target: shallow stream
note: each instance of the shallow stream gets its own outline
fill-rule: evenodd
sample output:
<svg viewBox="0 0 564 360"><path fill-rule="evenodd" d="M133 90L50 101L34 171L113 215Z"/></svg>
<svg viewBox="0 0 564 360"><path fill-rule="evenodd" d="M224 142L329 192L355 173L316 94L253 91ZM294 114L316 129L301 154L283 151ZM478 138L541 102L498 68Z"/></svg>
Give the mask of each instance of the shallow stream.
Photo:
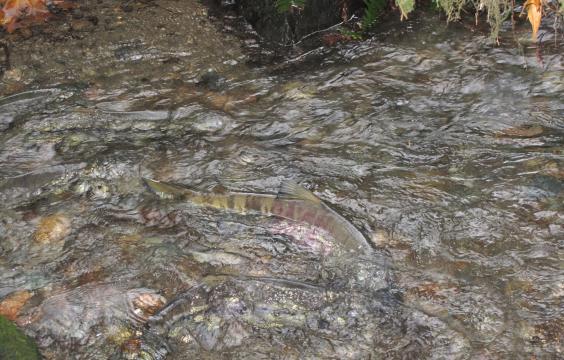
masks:
<svg viewBox="0 0 564 360"><path fill-rule="evenodd" d="M562 252L564 233L564 60L561 43L546 36L541 60L532 43L520 48L509 39L501 46L494 46L486 33L475 33L437 17L400 24L373 39L318 51L312 59L286 68L250 65L238 38L218 33L215 25L205 25L205 9L197 7L202 13L190 35L163 31L170 40L158 42L148 35L140 40L111 38L111 29L102 30L111 40L61 65L54 50L51 76L13 56L16 69L5 74L0 116L0 299L24 303L14 319L38 344L45 358L247 359L492 358L561 358L564 326ZM277 193L281 183L292 179L309 189L364 233L373 250L355 257L340 249L338 240L305 224L251 213L243 214L194 206L184 201L161 199L143 186L141 176L169 181L203 191ZM198 46L199 36L223 41L204 48ZM83 60L83 73L72 74L70 69Z"/></svg>

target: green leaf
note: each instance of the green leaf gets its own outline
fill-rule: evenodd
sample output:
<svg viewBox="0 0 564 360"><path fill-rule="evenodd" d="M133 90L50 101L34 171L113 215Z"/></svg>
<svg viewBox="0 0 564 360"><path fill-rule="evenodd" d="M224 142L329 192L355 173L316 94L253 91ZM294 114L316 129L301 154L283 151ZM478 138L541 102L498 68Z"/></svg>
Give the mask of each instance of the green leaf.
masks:
<svg viewBox="0 0 564 360"><path fill-rule="evenodd" d="M365 10L364 15L362 19L362 29L367 30L375 24L382 11L386 5L387 0L364 0L365 6Z"/></svg>
<svg viewBox="0 0 564 360"><path fill-rule="evenodd" d="M287 12L294 6L296 7L303 8L305 4L305 0L276 0L275 5L279 13Z"/></svg>
<svg viewBox="0 0 564 360"><path fill-rule="evenodd" d="M396 0L396 5L400 8L401 14L401 20L406 19L407 19L409 13L414 10L415 1L413 0Z"/></svg>

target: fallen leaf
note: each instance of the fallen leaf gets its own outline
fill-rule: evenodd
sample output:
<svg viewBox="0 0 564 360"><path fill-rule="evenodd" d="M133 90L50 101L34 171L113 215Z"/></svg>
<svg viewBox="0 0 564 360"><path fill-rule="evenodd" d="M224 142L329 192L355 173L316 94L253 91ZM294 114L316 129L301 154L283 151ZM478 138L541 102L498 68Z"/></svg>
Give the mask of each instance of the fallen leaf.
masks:
<svg viewBox="0 0 564 360"><path fill-rule="evenodd" d="M396 0L396 4L400 9L401 13L400 20L406 19L408 18L408 14L414 9L415 1L413 0Z"/></svg>
<svg viewBox="0 0 564 360"><path fill-rule="evenodd" d="M9 33L11 33L22 26L23 22L27 24L39 23L46 20L51 14L47 5L47 0L0 0L0 6L3 5L2 9L0 9L0 25L4 26ZM61 9L69 9L76 6L72 3L65 0L53 0L48 4L51 6L55 6Z"/></svg>
<svg viewBox="0 0 564 360"><path fill-rule="evenodd" d="M24 18L34 21L41 21L47 18L50 14L44 0L6 0L3 7L0 11L0 24L4 26L8 32L12 32L19 27L19 22Z"/></svg>
<svg viewBox="0 0 564 360"><path fill-rule="evenodd" d="M542 5L541 0L527 0L524 6L524 8L527 12L528 19L532 26L533 31L532 36L532 40L536 43L538 30L541 22L542 16Z"/></svg>

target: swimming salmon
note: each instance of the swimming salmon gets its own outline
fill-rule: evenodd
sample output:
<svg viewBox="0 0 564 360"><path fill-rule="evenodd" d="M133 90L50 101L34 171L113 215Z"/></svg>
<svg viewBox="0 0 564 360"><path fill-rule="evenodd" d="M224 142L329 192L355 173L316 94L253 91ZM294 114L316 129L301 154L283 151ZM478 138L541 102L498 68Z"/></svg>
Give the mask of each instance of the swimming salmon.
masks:
<svg viewBox="0 0 564 360"><path fill-rule="evenodd" d="M299 222L304 222L329 232L347 252L366 253L370 248L367 239L356 227L324 203L311 192L293 182L284 183L281 187L279 194L232 193L203 193L181 186L169 183L143 178L144 181L149 188L160 196L166 198L186 200L196 205L230 210L244 214L248 212L257 213L269 216L274 216Z"/></svg>

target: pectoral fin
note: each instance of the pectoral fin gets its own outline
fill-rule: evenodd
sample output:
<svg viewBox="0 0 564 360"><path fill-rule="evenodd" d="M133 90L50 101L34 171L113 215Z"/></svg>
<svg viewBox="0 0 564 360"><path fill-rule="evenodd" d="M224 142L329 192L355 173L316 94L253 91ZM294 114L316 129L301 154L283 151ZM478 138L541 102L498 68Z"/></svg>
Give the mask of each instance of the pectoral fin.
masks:
<svg viewBox="0 0 564 360"><path fill-rule="evenodd" d="M315 204L322 204L322 201L315 194L296 183L292 181L282 182L278 195L279 198L291 199L296 200L303 200L311 202Z"/></svg>

